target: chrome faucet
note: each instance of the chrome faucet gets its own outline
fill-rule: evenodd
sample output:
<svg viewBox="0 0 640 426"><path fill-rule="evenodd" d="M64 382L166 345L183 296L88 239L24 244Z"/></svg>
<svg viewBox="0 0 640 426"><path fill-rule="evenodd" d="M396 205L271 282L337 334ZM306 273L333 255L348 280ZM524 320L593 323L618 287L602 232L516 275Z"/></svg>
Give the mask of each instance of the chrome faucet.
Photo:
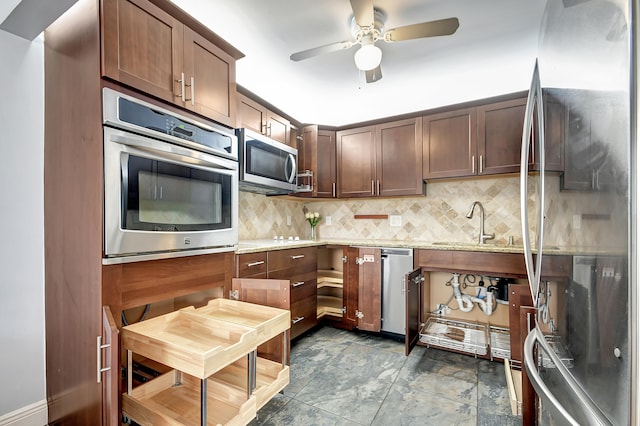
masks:
<svg viewBox="0 0 640 426"><path fill-rule="evenodd" d="M476 204L480 209L480 226L479 239L478 243L481 245L485 243L486 240L495 238L495 233L489 234L485 234L484 227L484 217L485 213L483 205L478 201L474 201L465 217L469 219L473 218L473 214Z"/></svg>

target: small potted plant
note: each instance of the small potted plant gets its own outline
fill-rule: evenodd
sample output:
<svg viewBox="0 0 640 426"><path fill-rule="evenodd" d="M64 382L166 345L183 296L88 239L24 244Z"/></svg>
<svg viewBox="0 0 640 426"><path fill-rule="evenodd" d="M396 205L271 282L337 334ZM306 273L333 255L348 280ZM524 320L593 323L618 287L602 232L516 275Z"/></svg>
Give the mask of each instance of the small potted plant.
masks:
<svg viewBox="0 0 640 426"><path fill-rule="evenodd" d="M321 219L319 212L306 212L305 215L306 219L309 223L311 227L311 240L316 240L317 236L316 235L316 227L319 222Z"/></svg>

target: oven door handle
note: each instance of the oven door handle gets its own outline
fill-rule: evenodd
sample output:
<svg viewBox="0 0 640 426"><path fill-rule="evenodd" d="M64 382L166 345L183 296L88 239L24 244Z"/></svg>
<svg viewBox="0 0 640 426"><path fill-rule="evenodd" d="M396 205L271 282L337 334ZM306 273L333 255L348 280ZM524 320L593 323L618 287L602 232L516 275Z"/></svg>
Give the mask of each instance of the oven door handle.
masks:
<svg viewBox="0 0 640 426"><path fill-rule="evenodd" d="M142 154L153 159L166 160L178 163L183 163L222 171L227 170L232 171L236 171L238 167L236 162L209 154L184 147L172 144L114 129L109 129L106 139L111 142L126 146L128 153L133 154L137 151Z"/></svg>

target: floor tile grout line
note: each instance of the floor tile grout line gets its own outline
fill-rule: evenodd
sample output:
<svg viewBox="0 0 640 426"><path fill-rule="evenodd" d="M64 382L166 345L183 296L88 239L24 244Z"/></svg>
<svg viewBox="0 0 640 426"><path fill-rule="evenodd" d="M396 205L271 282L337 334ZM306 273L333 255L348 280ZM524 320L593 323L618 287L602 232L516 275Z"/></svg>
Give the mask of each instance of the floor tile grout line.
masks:
<svg viewBox="0 0 640 426"><path fill-rule="evenodd" d="M401 371L405 366L407 362L407 356L405 356L405 358L403 362L401 367L399 369L397 374L395 378L388 388L382 401L378 407L378 408L370 424L371 425L374 423L381 409L390 393L392 388L396 383L398 380L400 376Z"/></svg>

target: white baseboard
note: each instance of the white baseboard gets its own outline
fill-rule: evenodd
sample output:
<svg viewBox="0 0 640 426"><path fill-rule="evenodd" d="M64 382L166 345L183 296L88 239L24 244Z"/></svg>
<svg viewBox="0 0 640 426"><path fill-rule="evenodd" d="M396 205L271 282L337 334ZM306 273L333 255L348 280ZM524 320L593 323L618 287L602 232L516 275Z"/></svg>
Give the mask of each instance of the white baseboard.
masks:
<svg viewBox="0 0 640 426"><path fill-rule="evenodd" d="M7 414L0 416L0 426L43 426L47 424L48 420L47 400L42 400L19 409Z"/></svg>

